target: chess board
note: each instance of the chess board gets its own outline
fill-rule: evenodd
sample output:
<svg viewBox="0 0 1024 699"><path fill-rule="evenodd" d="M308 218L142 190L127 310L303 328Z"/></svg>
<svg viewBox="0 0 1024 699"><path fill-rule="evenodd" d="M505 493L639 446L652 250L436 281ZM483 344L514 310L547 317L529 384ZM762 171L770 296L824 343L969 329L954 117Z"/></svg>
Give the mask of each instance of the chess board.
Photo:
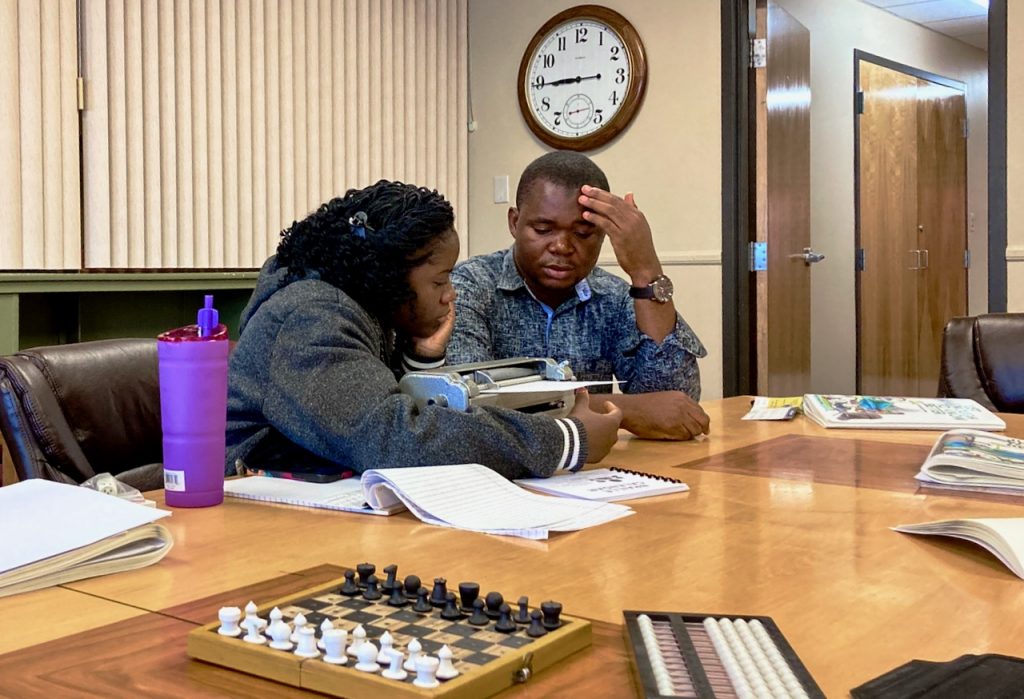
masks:
<svg viewBox="0 0 1024 699"><path fill-rule="evenodd" d="M763 616L718 615L666 612L624 611L625 628L639 686L645 699L663 698L686 699L729 699L743 695L735 686L747 679L734 680L732 675L774 675L777 685L771 695L777 696L825 699L823 693L771 618ZM711 634L704 623L709 618L715 628L723 621L731 628L738 620L745 627L742 634L756 646L751 653L739 648L739 655L747 654L748 658L738 662L732 652L725 653L733 657L723 659ZM649 618L654 640L645 642L642 630L641 615ZM659 664L662 669L660 685L656 668ZM757 634L748 631L756 627ZM739 637L730 630L728 635Z"/></svg>
<svg viewBox="0 0 1024 699"><path fill-rule="evenodd" d="M452 650L454 666L461 674L431 690L413 686L414 671L403 681L387 679L380 674L354 670L355 659L342 666L325 663L321 658L303 659L289 651L276 650L217 633L221 622L213 622L188 633L187 652L190 657L283 683L341 697L432 697L455 699L490 696L522 681L591 644L591 623L562 613L561 626L536 639L526 634L526 626L518 625L514 633L495 632L493 621L485 627L469 625L466 620L443 620L439 607L428 613L413 612L412 606L388 607L386 596L374 601L339 594L343 577L297 594L263 603L256 599L259 616L266 618L275 606L282 612L284 621L290 621L301 612L320 637L319 625L328 617L336 628L351 631L362 624L367 639L378 645L380 636L387 630L394 639L393 647L404 652L411 639L418 638L423 652L435 656L444 644ZM239 600L238 606L244 606L249 600Z"/></svg>

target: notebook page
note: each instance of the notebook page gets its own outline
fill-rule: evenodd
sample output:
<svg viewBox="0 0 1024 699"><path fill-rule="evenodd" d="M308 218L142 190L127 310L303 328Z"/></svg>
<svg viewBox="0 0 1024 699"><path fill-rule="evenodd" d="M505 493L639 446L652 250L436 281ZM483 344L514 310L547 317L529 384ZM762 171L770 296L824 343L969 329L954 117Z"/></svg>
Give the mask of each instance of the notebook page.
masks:
<svg viewBox="0 0 1024 699"><path fill-rule="evenodd" d="M401 500L422 520L463 529L494 533L505 533L535 538L548 530L567 531L589 527L632 513L629 507L599 502L552 498L527 492L486 467L476 464L372 470L363 474L363 487L372 490L380 483L389 484Z"/></svg>
<svg viewBox="0 0 1024 699"><path fill-rule="evenodd" d="M259 476L249 477L225 481L224 489L225 495L248 499L316 508L369 513L380 513L393 508L396 503L394 498L379 504L375 512L366 505L365 498L359 479L353 478L324 483L317 483L290 479Z"/></svg>
<svg viewBox="0 0 1024 699"><path fill-rule="evenodd" d="M0 488L0 529L3 533L3 544L0 548L0 573L76 549L168 516L169 512L134 503L87 488L39 479L29 479ZM63 524L57 525L53 519L55 512L59 512Z"/></svg>

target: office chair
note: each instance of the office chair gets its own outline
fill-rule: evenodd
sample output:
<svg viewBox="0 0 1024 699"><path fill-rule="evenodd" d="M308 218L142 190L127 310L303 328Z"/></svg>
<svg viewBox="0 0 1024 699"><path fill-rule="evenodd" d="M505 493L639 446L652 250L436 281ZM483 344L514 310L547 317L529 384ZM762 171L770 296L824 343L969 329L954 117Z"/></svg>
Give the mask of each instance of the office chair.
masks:
<svg viewBox="0 0 1024 699"><path fill-rule="evenodd" d="M162 487L162 440L156 339L114 339L28 349L0 358L0 429L18 479L39 478L78 484L99 473L109 472L125 483L144 491Z"/></svg>
<svg viewBox="0 0 1024 699"><path fill-rule="evenodd" d="M1024 313L995 313L969 317L952 318L944 328L938 396L972 398L991 410L1002 412L1024 413Z"/></svg>

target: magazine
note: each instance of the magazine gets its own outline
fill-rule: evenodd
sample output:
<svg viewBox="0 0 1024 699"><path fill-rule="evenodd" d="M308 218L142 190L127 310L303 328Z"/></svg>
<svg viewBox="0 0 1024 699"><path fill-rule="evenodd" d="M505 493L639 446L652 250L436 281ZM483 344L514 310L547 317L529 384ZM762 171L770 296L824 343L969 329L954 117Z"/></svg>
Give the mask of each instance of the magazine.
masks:
<svg viewBox="0 0 1024 699"><path fill-rule="evenodd" d="M871 396L818 394L805 394L803 405L804 412L810 419L826 428L947 430L957 428L971 428L989 430L1003 430L1006 426L1002 419L972 399Z"/></svg>
<svg viewBox="0 0 1024 699"><path fill-rule="evenodd" d="M946 432L939 437L915 478L925 486L938 488L1024 495L1024 440L977 430L959 429Z"/></svg>
<svg viewBox="0 0 1024 699"><path fill-rule="evenodd" d="M989 519L955 519L907 525L898 525L892 529L907 534L941 535L962 539L981 546L993 554L1014 573L1024 580L1024 518L991 518Z"/></svg>

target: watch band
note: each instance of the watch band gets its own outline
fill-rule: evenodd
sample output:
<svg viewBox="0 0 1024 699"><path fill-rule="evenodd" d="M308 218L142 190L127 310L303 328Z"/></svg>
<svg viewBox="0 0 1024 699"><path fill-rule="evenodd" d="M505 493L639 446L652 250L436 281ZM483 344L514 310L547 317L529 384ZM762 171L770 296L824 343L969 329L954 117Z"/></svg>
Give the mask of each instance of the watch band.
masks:
<svg viewBox="0 0 1024 699"><path fill-rule="evenodd" d="M662 274L654 278L650 284L641 287L633 286L629 287L629 297L636 299L654 300L659 303L667 303L673 297L673 286L671 281L666 275Z"/></svg>

